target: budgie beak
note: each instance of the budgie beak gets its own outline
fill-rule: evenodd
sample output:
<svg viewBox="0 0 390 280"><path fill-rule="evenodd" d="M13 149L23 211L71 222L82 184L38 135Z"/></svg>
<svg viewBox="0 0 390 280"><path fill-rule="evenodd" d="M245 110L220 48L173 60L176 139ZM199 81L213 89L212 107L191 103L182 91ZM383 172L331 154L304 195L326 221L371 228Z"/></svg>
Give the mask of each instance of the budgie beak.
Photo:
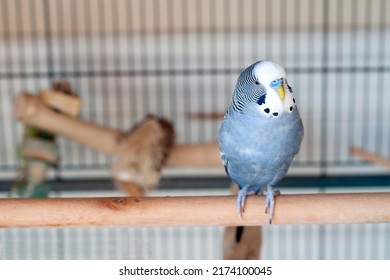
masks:
<svg viewBox="0 0 390 280"><path fill-rule="evenodd" d="M284 84L280 85L276 88L276 90L281 100L284 101L285 95L285 93L283 85Z"/></svg>
<svg viewBox="0 0 390 280"><path fill-rule="evenodd" d="M283 79L279 79L272 82L271 82L270 86L275 89L279 96L282 101L284 101L285 97L284 84Z"/></svg>

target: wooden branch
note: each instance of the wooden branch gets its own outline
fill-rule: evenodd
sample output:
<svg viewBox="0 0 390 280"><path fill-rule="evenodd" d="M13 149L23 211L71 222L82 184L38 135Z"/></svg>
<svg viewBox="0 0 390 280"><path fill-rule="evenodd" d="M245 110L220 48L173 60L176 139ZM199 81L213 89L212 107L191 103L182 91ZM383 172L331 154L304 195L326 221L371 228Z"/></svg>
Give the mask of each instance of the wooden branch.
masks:
<svg viewBox="0 0 390 280"><path fill-rule="evenodd" d="M225 114L224 112L197 112L193 113L188 113L187 116L189 118L201 120L205 120L218 121L222 120Z"/></svg>
<svg viewBox="0 0 390 280"><path fill-rule="evenodd" d="M385 158L377 154L369 152L363 149L356 147L352 146L354 147L351 147L351 153L356 156L362 158L362 159L377 165L382 166L386 168L390 168L390 159Z"/></svg>
<svg viewBox="0 0 390 280"><path fill-rule="evenodd" d="M86 121L82 121L64 114L57 113L44 105L40 98L30 94L24 93L17 96L14 103L14 115L16 119L25 123L46 131L56 134L64 136L77 142L95 149L101 152L109 154L115 154L118 147L118 139L121 135L121 132L117 130L104 127Z"/></svg>
<svg viewBox="0 0 390 280"><path fill-rule="evenodd" d="M239 242L236 241L237 227L226 227L224 232L223 239L223 250L222 255L224 260L259 260L260 256L262 236L262 230L261 226L245 226L243 230L242 236Z"/></svg>
<svg viewBox="0 0 390 280"><path fill-rule="evenodd" d="M203 167L222 167L220 156L219 146L217 142L210 142L212 143L189 144L177 145L173 148L167 161L168 165L180 166Z"/></svg>
<svg viewBox="0 0 390 280"><path fill-rule="evenodd" d="M247 198L247 202L242 219L238 218L236 211L236 196L207 196L203 197L146 197L134 198L130 197L112 198L59 198L37 199L0 199L0 227L59 227L82 226L227 226L268 224L269 218L264 212L265 197L261 196L251 196ZM377 223L390 222L390 193L313 194L299 195L281 195L276 198L274 224L317 224L340 223Z"/></svg>
<svg viewBox="0 0 390 280"><path fill-rule="evenodd" d="M122 153L121 148L118 142L125 132L105 127L83 120L79 119L63 114L56 113L45 106L40 99L30 94L24 93L17 96L14 103L14 115L16 119L25 123L58 135L66 137L81 144L88 146L101 152L111 155L117 155ZM167 165L199 167L221 167L221 165L218 142L189 145L177 145L172 150L167 161Z"/></svg>
<svg viewBox="0 0 390 280"><path fill-rule="evenodd" d="M81 109L82 105L82 101L78 96L66 94L62 92L51 89L44 89L38 94L45 104L52 108L58 109L63 113L67 114L74 117L78 115Z"/></svg>

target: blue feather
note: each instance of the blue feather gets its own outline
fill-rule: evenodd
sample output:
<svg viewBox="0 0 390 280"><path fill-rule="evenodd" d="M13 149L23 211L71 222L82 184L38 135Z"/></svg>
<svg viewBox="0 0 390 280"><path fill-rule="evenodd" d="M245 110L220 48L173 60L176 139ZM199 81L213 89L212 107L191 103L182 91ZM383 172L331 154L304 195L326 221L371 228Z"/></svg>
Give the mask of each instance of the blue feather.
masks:
<svg viewBox="0 0 390 280"><path fill-rule="evenodd" d="M261 107L262 104L266 104L265 103L266 94L262 94L264 95L261 95L257 102L257 105L258 103Z"/></svg>

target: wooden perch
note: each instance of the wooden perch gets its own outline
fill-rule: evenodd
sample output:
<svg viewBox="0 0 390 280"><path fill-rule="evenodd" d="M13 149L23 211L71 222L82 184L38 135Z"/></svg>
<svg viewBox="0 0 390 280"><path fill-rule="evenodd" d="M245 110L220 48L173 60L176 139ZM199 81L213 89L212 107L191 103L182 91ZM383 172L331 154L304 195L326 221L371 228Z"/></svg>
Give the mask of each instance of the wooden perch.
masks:
<svg viewBox="0 0 390 280"><path fill-rule="evenodd" d="M91 147L107 154L114 154L117 147L117 139L122 135L120 131L99 126L87 121L81 121L75 118L63 114L59 114L44 105L39 98L30 94L24 93L17 96L14 103L14 114L15 118L25 123L49 132L56 134L61 135L80 143Z"/></svg>
<svg viewBox="0 0 390 280"><path fill-rule="evenodd" d="M60 91L56 91L51 89L44 89L39 94L45 104L52 108L56 109L62 112L71 116L77 116L81 110L82 104L81 100L78 96L66 94Z"/></svg>
<svg viewBox="0 0 390 280"><path fill-rule="evenodd" d="M220 156L219 146L217 142L212 142L210 143L192 144L188 144L176 145L171 152L170 156L168 157L167 164L170 165L179 166L204 167L222 167Z"/></svg>
<svg viewBox="0 0 390 280"><path fill-rule="evenodd" d="M363 149L356 147L352 146L354 147L351 147L351 153L356 156L362 158L362 159L377 165L382 166L386 168L390 168L390 159L385 158L377 154L369 152Z"/></svg>
<svg viewBox="0 0 390 280"><path fill-rule="evenodd" d="M58 198L36 199L0 199L0 227L46 227L97 226L222 226L255 225L268 224L269 216L264 213L265 198L261 196L248 196L244 215L239 219L236 212L236 196L216 196L190 197L153 197L87 198ZM340 223L379 223L390 222L390 192L388 193L369 193L325 194L283 195L276 197L276 206L273 224L317 224Z"/></svg>
<svg viewBox="0 0 390 280"><path fill-rule="evenodd" d="M30 94L24 93L17 96L14 103L14 115L16 119L25 123L58 135L66 137L72 140L95 149L103 153L111 155L117 155L122 153L122 147L118 142L126 132L101 126L84 120L77 119L67 115L56 113L44 105L40 99ZM167 165L204 167L221 166L218 143L204 143L206 144L184 145L178 145L173 148L167 160Z"/></svg>

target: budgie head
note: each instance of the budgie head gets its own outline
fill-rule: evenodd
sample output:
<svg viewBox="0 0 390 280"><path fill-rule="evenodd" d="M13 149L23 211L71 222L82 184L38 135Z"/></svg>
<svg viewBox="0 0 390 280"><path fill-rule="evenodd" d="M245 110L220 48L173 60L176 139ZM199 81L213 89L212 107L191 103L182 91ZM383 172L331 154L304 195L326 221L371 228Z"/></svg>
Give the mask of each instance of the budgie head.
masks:
<svg viewBox="0 0 390 280"><path fill-rule="evenodd" d="M269 118L270 117L277 118L286 113L292 113L296 108L291 88L287 82L285 69L279 64L272 61L259 61L245 69L239 76L233 96L232 103L233 110L261 117Z"/></svg>

